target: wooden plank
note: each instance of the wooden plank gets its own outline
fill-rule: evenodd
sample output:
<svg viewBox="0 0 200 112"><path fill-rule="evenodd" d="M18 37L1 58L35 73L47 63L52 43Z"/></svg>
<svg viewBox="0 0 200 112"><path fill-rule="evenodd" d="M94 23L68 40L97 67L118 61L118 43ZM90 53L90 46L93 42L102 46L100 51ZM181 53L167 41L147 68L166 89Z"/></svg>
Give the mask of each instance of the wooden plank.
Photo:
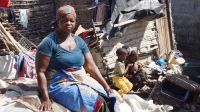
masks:
<svg viewBox="0 0 200 112"><path fill-rule="evenodd" d="M169 32L168 23L166 22L168 22L166 18L167 17L163 17L163 18L156 20L156 24L158 32L159 42L159 54L169 53L171 50L171 46Z"/></svg>

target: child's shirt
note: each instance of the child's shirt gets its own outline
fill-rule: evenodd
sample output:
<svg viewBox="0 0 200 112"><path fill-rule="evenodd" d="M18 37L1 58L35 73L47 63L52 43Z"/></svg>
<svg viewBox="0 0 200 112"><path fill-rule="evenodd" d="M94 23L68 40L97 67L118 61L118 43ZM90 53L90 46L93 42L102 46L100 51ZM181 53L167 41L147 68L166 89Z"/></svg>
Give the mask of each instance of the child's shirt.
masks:
<svg viewBox="0 0 200 112"><path fill-rule="evenodd" d="M113 74L117 76L124 76L125 68L125 63L124 62L116 61L116 63L114 69L114 73Z"/></svg>

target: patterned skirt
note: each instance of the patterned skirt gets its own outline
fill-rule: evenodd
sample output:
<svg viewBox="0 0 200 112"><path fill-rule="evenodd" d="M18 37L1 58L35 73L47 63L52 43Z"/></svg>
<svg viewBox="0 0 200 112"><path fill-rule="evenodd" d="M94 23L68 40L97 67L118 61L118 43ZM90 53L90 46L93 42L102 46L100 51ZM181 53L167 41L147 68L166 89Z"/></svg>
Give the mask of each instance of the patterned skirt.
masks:
<svg viewBox="0 0 200 112"><path fill-rule="evenodd" d="M105 102L99 95L99 93L102 95L107 96L107 94L103 87L95 80L93 78L86 74L84 69L82 67L82 69L75 71L71 72L64 70L62 70L52 75L51 78L50 83L48 83L48 87L49 93L53 100L58 103L62 105L73 112L92 112L103 111L107 111L107 109L105 109ZM104 106L104 109L101 108L103 108Z"/></svg>

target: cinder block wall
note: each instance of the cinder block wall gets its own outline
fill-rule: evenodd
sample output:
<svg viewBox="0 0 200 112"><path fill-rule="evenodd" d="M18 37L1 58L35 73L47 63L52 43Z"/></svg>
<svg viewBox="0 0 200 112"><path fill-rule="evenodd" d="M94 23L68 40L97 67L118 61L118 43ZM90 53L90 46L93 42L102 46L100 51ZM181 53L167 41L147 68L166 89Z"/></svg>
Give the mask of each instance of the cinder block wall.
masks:
<svg viewBox="0 0 200 112"><path fill-rule="evenodd" d="M186 56L190 57L199 58L200 54L199 50L200 50L200 11L200 1L196 0L171 0L172 8L172 15L174 27L174 31L177 43L178 43L178 47L184 54Z"/></svg>
<svg viewBox="0 0 200 112"><path fill-rule="evenodd" d="M71 5L75 7L77 12L77 28L80 24L81 25L85 28L91 28L92 26L92 21L93 13L95 9L89 10L87 9L91 7L92 7L93 1L91 0L46 0L11 0L12 4L12 6L16 14L16 23L11 25L13 26L21 33L30 40L36 44L37 44L47 35L51 32L50 25L51 21L55 19L55 13L57 8L62 5L67 4ZM28 9L30 12L30 17L28 23L28 27L26 28L23 27L20 23L19 13L19 9ZM15 35L14 36L17 40L17 35Z"/></svg>
<svg viewBox="0 0 200 112"><path fill-rule="evenodd" d="M44 37L51 32L50 27L50 23L55 17L55 7L53 1L54 0L11 0L12 4L12 8L14 9L16 16L16 23L11 25L13 26L21 33L26 37L36 44L38 44L41 40ZM19 12L19 9L28 9L30 13L30 17L28 21L28 26L29 27L25 28L20 24ZM14 35L14 37L18 37L16 36Z"/></svg>

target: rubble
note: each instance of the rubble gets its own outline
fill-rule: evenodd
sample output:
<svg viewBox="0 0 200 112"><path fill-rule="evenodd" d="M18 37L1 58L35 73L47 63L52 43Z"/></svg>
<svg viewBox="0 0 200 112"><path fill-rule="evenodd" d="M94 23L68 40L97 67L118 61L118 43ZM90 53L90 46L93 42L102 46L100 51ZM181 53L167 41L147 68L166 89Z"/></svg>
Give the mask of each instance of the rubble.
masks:
<svg viewBox="0 0 200 112"><path fill-rule="evenodd" d="M112 38L108 36L107 32L102 32L101 25L105 25L102 19L100 23L95 21L89 22L87 15L91 15L87 9L87 14L82 14L85 10L87 6L85 5L76 4L76 7L81 7L78 13L83 15L85 18L78 21L84 23L84 26L92 26L93 34L85 38L91 48L91 52L96 55L96 61L100 67L101 73L105 74L105 78L111 83L110 79L115 60L116 60L115 53L116 49L124 45L129 45L132 50L136 50L140 53L141 59L144 63L143 62L143 66L148 74L149 79L148 83L144 83L143 87L136 91L132 91L128 94L136 94L140 96L146 100L153 100L157 104L165 104L172 105L174 108L173 112L200 112L200 96L199 94L200 88L196 73L193 77L191 71L195 72L199 74L199 65L195 69L191 68L186 68L190 71L183 71L184 66L188 66L187 61L182 57L183 55L177 50L172 50L167 56L167 58L161 56L151 62L151 53L163 46L169 51L169 45L164 45L160 44L158 40L163 40L162 36L166 34L163 33L162 35L158 33L161 28L157 29L158 22L154 21L146 22L148 21L139 21L139 22L135 19L125 21L125 22L113 24L113 27L116 28L120 26L125 26L125 28L120 31L116 32ZM37 47L32 42L28 41L26 37L23 37L19 40L15 40L13 36L9 34L6 28L0 22L0 39L1 45L0 54L5 55L10 54L10 51L23 52L28 50L32 47ZM45 27L40 30L39 27L34 27L41 23L41 21L31 27L31 33L37 35L37 38L39 33L37 31L41 32L45 32L48 26L46 23ZM7 85L0 80L1 87L0 85L1 94L6 93L7 89ZM76 36L87 30L82 27L80 32L76 32ZM61 3L55 5L57 7L63 3L67 2L60 0ZM89 3L91 6L91 2L87 1L81 1L85 4ZM36 23L38 19L34 19L29 22ZM53 12L53 10L47 10L49 11L44 13L49 13ZM35 15L41 15L41 14L34 11ZM10 89L17 89L10 85ZM18 4L17 6L15 3L15 7L21 6ZM53 4L48 3L49 7ZM72 1L67 1L68 3L72 3ZM47 21L51 21L49 17ZM47 22L43 20L42 23ZM38 9L42 9L40 6ZM167 42L164 39L163 42ZM145 58L141 57L145 55ZM27 29L23 31L28 31ZM39 16L36 17L39 18Z"/></svg>

